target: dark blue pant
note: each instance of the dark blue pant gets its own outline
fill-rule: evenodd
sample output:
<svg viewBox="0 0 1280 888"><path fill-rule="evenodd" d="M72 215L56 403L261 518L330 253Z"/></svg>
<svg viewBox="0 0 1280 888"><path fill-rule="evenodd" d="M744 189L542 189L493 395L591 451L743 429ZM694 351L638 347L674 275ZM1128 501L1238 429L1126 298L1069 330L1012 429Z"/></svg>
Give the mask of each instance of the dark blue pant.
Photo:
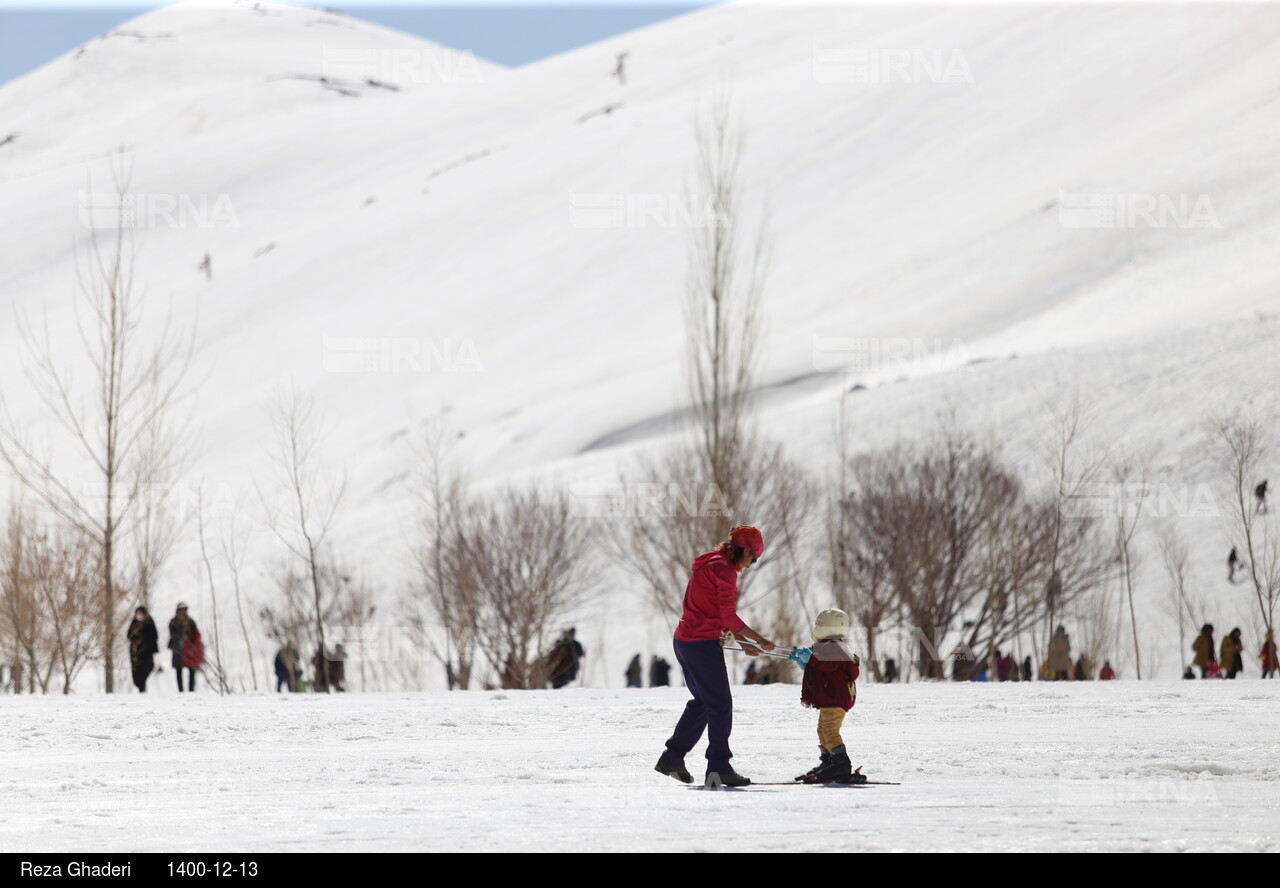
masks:
<svg viewBox="0 0 1280 888"><path fill-rule="evenodd" d="M718 640L688 642L673 639L674 652L684 674L686 684L693 697L688 703L668 741L660 762L670 767L683 765L685 756L700 740L705 730L708 736L707 772L727 772L731 770L729 739L732 728L733 704L730 685L723 650Z"/></svg>

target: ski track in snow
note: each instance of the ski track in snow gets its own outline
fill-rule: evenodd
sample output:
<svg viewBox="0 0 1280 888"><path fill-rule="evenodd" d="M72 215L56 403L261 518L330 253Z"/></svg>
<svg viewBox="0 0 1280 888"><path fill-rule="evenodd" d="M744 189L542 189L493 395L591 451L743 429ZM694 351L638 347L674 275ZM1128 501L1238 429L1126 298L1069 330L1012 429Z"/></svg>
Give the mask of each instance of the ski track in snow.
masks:
<svg viewBox="0 0 1280 888"><path fill-rule="evenodd" d="M745 791L698 791L650 770L687 697L683 689L213 697L3 698L0 737L1 852L505 850L860 851L1280 850L1280 684L1090 682L1077 684L868 686L843 731L854 759L875 779L901 780L902 786L859 788L762 787ZM815 754L815 714L799 706L797 686L736 687L735 766L756 780L786 780L810 766ZM702 766L701 748L687 762L696 775Z"/></svg>

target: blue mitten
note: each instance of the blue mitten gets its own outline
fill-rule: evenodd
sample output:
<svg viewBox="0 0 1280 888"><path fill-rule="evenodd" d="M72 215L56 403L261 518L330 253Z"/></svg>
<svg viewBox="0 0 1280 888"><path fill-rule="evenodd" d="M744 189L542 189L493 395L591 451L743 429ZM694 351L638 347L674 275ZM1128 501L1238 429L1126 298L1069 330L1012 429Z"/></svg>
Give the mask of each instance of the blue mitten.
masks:
<svg viewBox="0 0 1280 888"><path fill-rule="evenodd" d="M788 657L788 659L802 666L806 666L812 654L812 648L796 648Z"/></svg>

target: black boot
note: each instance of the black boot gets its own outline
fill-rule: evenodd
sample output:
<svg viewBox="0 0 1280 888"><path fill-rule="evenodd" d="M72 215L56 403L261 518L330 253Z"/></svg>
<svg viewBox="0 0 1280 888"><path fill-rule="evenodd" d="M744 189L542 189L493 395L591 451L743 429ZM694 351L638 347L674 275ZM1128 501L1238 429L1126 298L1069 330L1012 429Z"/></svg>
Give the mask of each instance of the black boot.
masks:
<svg viewBox="0 0 1280 888"><path fill-rule="evenodd" d="M851 782L852 777L852 767L845 746L842 745L831 750L828 762L817 770L813 775L806 777L805 783Z"/></svg>
<svg viewBox="0 0 1280 888"><path fill-rule="evenodd" d="M704 783L708 787L727 787L732 788L750 786L751 780L731 770L727 772L707 772Z"/></svg>
<svg viewBox="0 0 1280 888"><path fill-rule="evenodd" d="M807 771L807 772L794 778L795 782L804 782L828 764L832 754L820 746L820 763Z"/></svg>
<svg viewBox="0 0 1280 888"><path fill-rule="evenodd" d="M655 767L655 771L664 775L672 777L686 784L692 784L694 780L690 772L683 765L679 766L667 766L660 761Z"/></svg>

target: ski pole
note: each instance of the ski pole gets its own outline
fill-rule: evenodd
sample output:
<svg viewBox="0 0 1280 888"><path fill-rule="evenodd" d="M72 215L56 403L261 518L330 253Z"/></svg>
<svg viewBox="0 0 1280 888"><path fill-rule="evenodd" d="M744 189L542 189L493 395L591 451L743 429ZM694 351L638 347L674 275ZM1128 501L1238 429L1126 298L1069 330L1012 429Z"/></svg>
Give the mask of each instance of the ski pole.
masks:
<svg viewBox="0 0 1280 888"><path fill-rule="evenodd" d="M745 643L757 648L759 656L783 659L791 659L790 654L795 649L781 646L775 647L774 651L765 651L756 644L749 641ZM721 645L726 650L745 653L747 652L740 646L736 646L725 644Z"/></svg>

